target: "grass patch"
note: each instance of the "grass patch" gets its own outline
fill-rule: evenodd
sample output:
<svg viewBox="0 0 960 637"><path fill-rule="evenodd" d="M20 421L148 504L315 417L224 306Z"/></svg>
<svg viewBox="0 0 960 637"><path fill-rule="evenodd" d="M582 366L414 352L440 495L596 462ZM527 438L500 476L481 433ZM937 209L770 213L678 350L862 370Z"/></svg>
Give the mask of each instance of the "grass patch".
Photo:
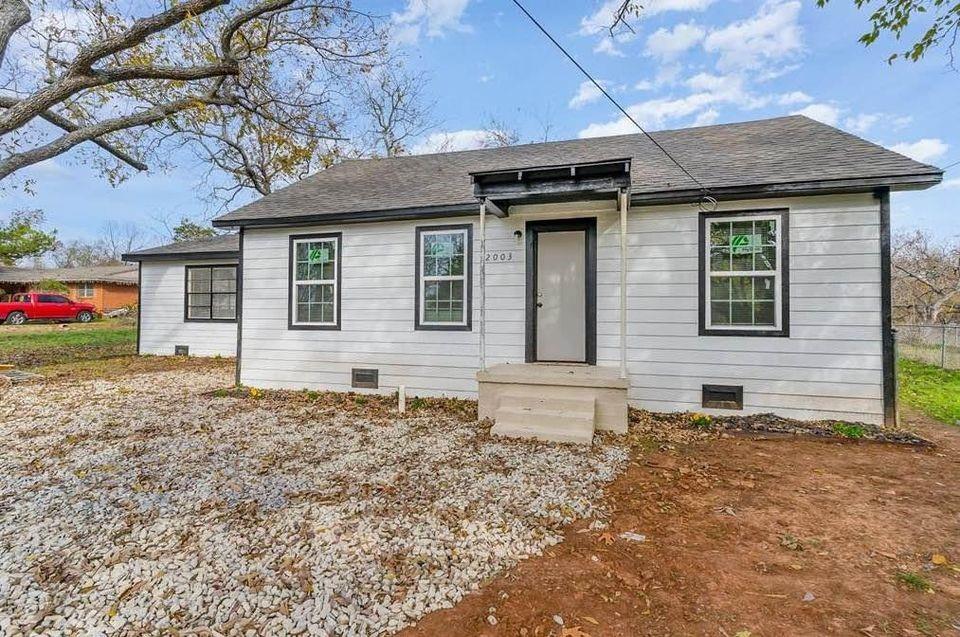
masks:
<svg viewBox="0 0 960 637"><path fill-rule="evenodd" d="M895 580L906 587L918 592L926 592L934 590L931 584L925 577L916 573L905 571L898 571L895 576Z"/></svg>
<svg viewBox="0 0 960 637"><path fill-rule="evenodd" d="M945 370L938 367L902 358L899 362L899 382L900 396L903 402L922 411L928 415L945 423L955 425L960 423L960 370Z"/></svg>
<svg viewBox="0 0 960 637"><path fill-rule="evenodd" d="M843 422L837 422L832 426L833 431L839 436L850 439L860 439L864 437L866 433L865 429L860 425Z"/></svg>
<svg viewBox="0 0 960 637"><path fill-rule="evenodd" d="M48 365L136 354L136 327L128 322L114 321L103 321L86 325L74 324L62 325L54 324L7 327L0 331L0 363L12 364L20 368L33 368Z"/></svg>

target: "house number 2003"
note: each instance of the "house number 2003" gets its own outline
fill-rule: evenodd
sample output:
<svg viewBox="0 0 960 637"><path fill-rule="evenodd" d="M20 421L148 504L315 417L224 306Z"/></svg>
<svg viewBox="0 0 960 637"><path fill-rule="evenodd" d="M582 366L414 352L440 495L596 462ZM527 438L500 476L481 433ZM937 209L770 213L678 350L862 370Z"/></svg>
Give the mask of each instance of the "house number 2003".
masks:
<svg viewBox="0 0 960 637"><path fill-rule="evenodd" d="M513 260L513 251L501 251L499 252L487 252L485 255L485 262L508 262Z"/></svg>

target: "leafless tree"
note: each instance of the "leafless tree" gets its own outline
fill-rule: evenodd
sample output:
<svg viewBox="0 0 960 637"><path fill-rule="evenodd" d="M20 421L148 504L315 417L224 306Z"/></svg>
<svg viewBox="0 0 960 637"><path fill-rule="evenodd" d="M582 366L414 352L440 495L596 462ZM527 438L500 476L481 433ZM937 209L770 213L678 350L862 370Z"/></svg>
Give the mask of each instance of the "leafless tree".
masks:
<svg viewBox="0 0 960 637"><path fill-rule="evenodd" d="M386 63L387 26L384 19L355 9L348 0L240 0L233 6L226 0L182 0L178 2L134 5L116 0L38 0L29 7L23 0L0 0L0 180L78 147L101 172L112 184L150 165L163 167L170 152L185 145L226 175L226 181L261 192L269 191L278 179L293 179L333 157L349 110L342 97L356 80Z"/></svg>
<svg viewBox="0 0 960 637"><path fill-rule="evenodd" d="M960 319L960 238L944 241L935 240L928 232L917 230L913 232L896 235L893 240L892 257L893 290L894 304L899 320L931 324Z"/></svg>
<svg viewBox="0 0 960 637"><path fill-rule="evenodd" d="M400 65L384 66L379 72L371 73L367 80L360 85L358 102L366 112L367 129L361 135L362 145L359 151L368 156L397 156L408 152L410 142L424 134L434 127L432 112L435 105L424 97L427 80L425 73L409 73Z"/></svg>
<svg viewBox="0 0 960 637"><path fill-rule="evenodd" d="M488 116L486 125L484 127L485 134L481 144L483 148L492 148L510 146L520 143L521 136L516 128L508 125L501 120L493 116Z"/></svg>
<svg viewBox="0 0 960 637"><path fill-rule="evenodd" d="M120 261L122 255L145 247L148 241L148 235L140 226L132 222L122 222L114 220L110 220L103 224L100 242L104 256L113 261Z"/></svg>

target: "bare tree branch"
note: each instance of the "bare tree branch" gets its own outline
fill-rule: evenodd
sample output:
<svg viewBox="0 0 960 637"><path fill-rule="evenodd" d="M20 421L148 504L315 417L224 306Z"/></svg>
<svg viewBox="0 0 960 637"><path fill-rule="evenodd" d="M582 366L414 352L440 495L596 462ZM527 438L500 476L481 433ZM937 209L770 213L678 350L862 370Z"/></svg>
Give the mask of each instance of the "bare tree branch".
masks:
<svg viewBox="0 0 960 637"><path fill-rule="evenodd" d="M29 8L23 0L0 0L0 66L2 66L5 56L6 50L9 40L15 32L25 25L29 23L31 16Z"/></svg>
<svg viewBox="0 0 960 637"><path fill-rule="evenodd" d="M101 138L95 138L90 141L126 164L139 171L144 171L148 169L147 165ZM40 114L41 118L65 131L70 132L77 131L80 127L66 118L52 111L46 111ZM17 102L15 99L0 95L0 107L8 108Z"/></svg>

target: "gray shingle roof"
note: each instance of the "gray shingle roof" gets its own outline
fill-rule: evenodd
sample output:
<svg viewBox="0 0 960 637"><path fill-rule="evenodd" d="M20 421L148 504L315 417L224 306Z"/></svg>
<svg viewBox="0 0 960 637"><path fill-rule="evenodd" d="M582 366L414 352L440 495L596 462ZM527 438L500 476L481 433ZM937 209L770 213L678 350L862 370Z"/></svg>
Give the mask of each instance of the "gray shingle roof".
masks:
<svg viewBox="0 0 960 637"><path fill-rule="evenodd" d="M213 220L215 225L227 226L242 222L353 214L366 212L475 204L470 176L473 172L602 161L617 158L631 158L631 187L634 196L698 190L697 186L642 134L626 135L424 155L344 161ZM654 137L711 191L842 180L924 177L922 187L938 182L941 171L837 129L800 115L758 121L655 132Z"/></svg>
<svg viewBox="0 0 960 637"><path fill-rule="evenodd" d="M34 283L45 280L52 280L62 282L90 282L113 283L124 285L136 285L138 281L137 267L125 264L119 265L97 266L71 268L55 268L43 269L21 268L0 268L0 283Z"/></svg>
<svg viewBox="0 0 960 637"><path fill-rule="evenodd" d="M198 259L239 258L239 234L226 234L194 240L174 243L124 254L122 258L126 261L138 261L160 259Z"/></svg>

